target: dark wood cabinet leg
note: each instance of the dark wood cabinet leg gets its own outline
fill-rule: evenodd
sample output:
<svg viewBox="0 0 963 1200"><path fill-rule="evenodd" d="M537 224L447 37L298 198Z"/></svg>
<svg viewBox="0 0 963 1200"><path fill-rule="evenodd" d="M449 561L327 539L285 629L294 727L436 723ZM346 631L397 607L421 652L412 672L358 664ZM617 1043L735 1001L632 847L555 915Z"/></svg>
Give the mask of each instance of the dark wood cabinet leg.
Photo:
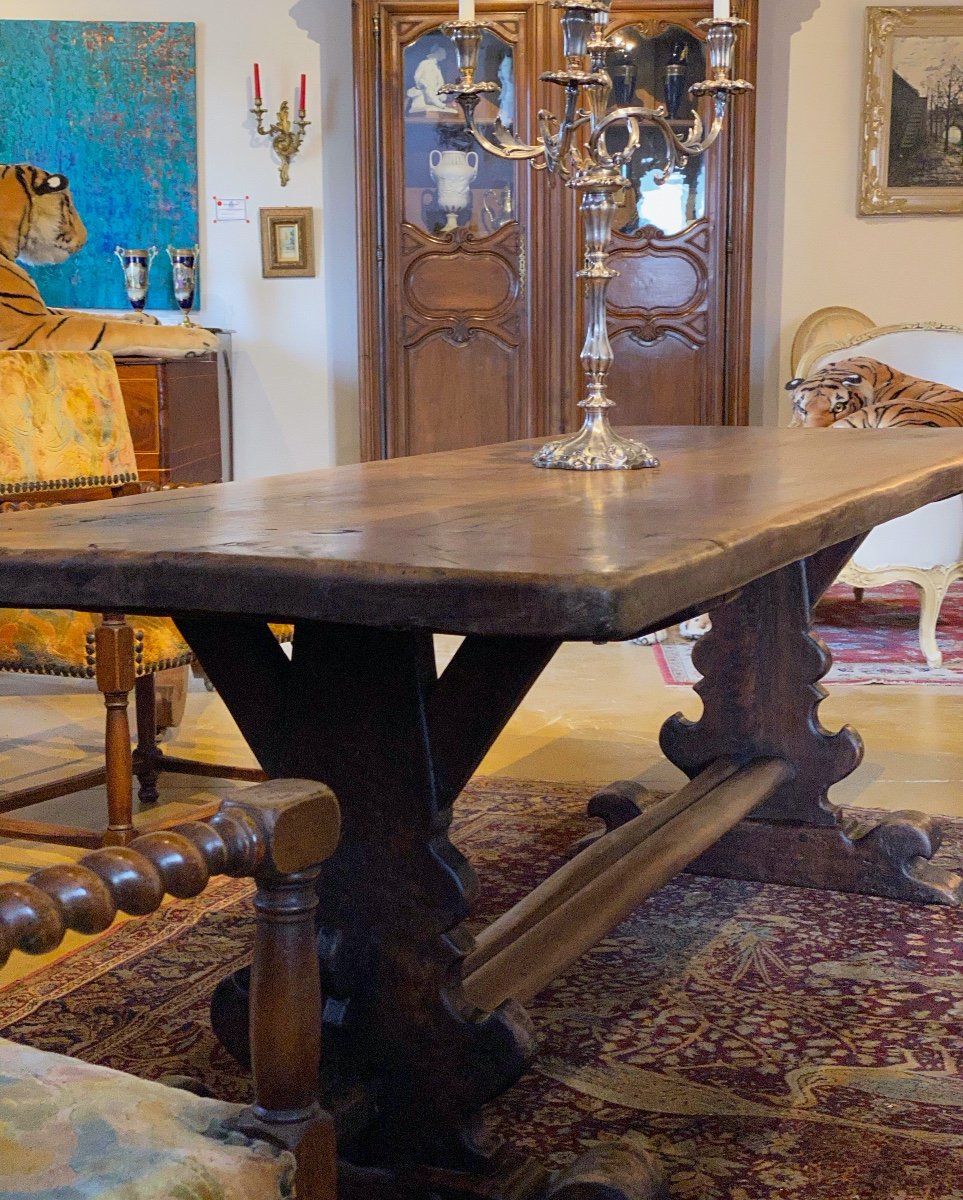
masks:
<svg viewBox="0 0 963 1200"><path fill-rule="evenodd" d="M181 724L186 706L191 667L186 665L155 672L153 676L156 701L156 729L158 737L168 729L175 729Z"/></svg>
<svg viewBox="0 0 963 1200"><path fill-rule="evenodd" d="M162 754L157 744L157 713L155 679L153 675L137 677L135 689L136 723L137 727L137 744L133 754L133 771L139 782L138 799L142 804L156 803L159 795L157 783L161 767Z"/></svg>
<svg viewBox="0 0 963 1200"><path fill-rule="evenodd" d="M676 714L662 727L661 744L666 757L692 777L716 758L730 756L740 760L772 754L792 763L796 776L688 868L693 872L885 896L909 901L959 904L963 895L963 877L928 861L940 843L933 819L917 813L894 814L881 821L845 822L827 796L829 788L854 770L862 758L862 741L850 726L832 734L818 720L818 707L826 693L819 683L831 664L828 650L811 631L811 605L852 552L852 542L785 568L746 586L738 598L712 612L712 630L695 648L692 660L705 677L696 687L705 711L694 723Z"/></svg>

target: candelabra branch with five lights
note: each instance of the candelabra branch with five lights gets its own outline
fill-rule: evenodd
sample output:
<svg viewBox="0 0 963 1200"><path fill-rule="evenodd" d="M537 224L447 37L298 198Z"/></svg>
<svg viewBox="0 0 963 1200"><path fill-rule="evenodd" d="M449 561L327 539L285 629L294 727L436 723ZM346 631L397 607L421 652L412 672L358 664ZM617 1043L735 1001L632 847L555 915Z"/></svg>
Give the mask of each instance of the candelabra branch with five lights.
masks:
<svg viewBox="0 0 963 1200"><path fill-rule="evenodd" d="M689 89L695 101L706 106L706 118L693 109L691 126L681 135L672 127L665 109L627 106L608 109L613 84L605 63L615 44L606 34L612 0L553 0L552 8L560 9L565 69L541 74L541 80L560 87L564 93L561 116L542 109L537 114L538 139L534 144L523 143L498 120L487 136L475 121L475 109L483 95L499 90L495 82L476 82L477 60L486 23L475 20L471 0L460 0L459 19L442 27L455 46L460 80L440 90L456 99L464 114L466 127L479 147L498 158L525 162L563 181L579 195L584 235L584 266L577 274L585 289L586 331L581 357L587 392L578 405L586 412L582 428L575 435L545 444L533 459L535 466L576 470L631 469L659 466L657 456L643 443L626 437L611 428L608 411L616 405L607 393L607 379L614 358L605 319L607 289L618 273L607 264L619 195L627 183L622 170L640 147L642 127L656 128L664 138L665 154L659 178L664 181L690 158L704 153L722 133L730 97L751 90L751 83L731 77L738 29L748 23L730 15L728 0L715 0L714 16L699 23L706 31L710 77ZM609 135L618 128L625 131L619 150L609 150Z"/></svg>

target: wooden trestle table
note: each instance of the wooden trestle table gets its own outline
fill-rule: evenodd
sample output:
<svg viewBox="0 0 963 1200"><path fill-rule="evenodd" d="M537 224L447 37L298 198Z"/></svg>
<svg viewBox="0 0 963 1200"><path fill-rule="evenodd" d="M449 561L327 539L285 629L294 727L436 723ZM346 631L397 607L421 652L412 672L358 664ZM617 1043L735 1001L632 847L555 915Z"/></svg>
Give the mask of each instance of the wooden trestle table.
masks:
<svg viewBox="0 0 963 1200"><path fill-rule="evenodd" d="M963 490L963 430L870 431L656 428L639 431L663 460L659 470L586 473L534 469L526 442L8 515L0 519L0 605L173 614L266 772L329 783L343 806L344 840L322 876L319 950L328 1002L321 1090L340 1116L344 1196L644 1197L659 1187L636 1152L598 1151L559 1178L477 1138L480 1107L516 1082L534 1054L530 1026L521 1004L666 880L698 858L699 871L949 904L960 903L961 877L930 864L939 835L930 819L910 813L848 828L827 799L827 789L855 769L863 748L854 730L825 731L816 716L829 655L810 635L810 610L871 526ZM671 716L660 733L664 753L692 782L606 834L472 942L462 929L477 886L471 867L447 840L452 806L483 756L563 640L621 641L708 609L714 626L696 651L704 713L696 723ZM214 1009L219 1035L240 1056L243 1045L229 984ZM465 635L451 663L438 678L431 640L434 631ZM289 661L267 628L268 619L296 622L293 656Z"/></svg>

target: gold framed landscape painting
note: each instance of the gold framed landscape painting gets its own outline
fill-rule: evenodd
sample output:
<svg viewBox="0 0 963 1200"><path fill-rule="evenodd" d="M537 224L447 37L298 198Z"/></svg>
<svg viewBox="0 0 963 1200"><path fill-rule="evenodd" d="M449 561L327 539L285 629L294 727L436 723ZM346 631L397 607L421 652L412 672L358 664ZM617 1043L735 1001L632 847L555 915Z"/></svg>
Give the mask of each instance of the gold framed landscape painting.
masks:
<svg viewBox="0 0 963 1200"><path fill-rule="evenodd" d="M313 240L313 210L308 207L260 208L262 275L267 278L290 276L315 276Z"/></svg>
<svg viewBox="0 0 963 1200"><path fill-rule="evenodd" d="M860 212L864 214L963 213L963 5L933 7L868 7Z"/></svg>

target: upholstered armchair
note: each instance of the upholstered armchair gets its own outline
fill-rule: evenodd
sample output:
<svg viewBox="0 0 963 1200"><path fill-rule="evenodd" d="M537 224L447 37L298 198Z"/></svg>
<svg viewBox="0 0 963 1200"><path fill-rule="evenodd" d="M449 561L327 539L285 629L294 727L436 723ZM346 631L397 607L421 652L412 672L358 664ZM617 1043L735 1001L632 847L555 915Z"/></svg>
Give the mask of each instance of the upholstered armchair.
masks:
<svg viewBox="0 0 963 1200"><path fill-rule="evenodd" d="M323 784L281 779L245 790L205 823L188 823L171 832L142 834L127 847L100 848L72 864L42 868L23 882L0 884L0 967L14 950L43 954L57 947L68 928L91 934L107 928L118 910L141 916L157 910L166 892L182 899L200 894L212 874L255 877L257 924L251 973L250 1040L255 1100L248 1108L0 1039L0 1195L126 1197L148 1200L195 1197L201 1200L336 1200L336 1154L332 1120L316 1102L321 1039L321 996L314 927L315 887L321 864L335 849L339 834L338 804Z"/></svg>
<svg viewBox="0 0 963 1200"><path fill-rule="evenodd" d="M256 769L213 765L165 755L157 743L157 714L154 681L158 673L194 662L192 652L169 618L48 610L0 609L0 670L47 676L77 677L95 680L107 706L104 766L41 786L0 794L0 814L106 783L108 820L104 835L75 827L0 817L0 833L84 846L125 843L134 835L132 773L138 778L140 802L150 804L157 800L157 780L160 770L252 780L265 778ZM7 510L109 497L151 490L155 485L141 483L114 361L107 352L50 352L0 351L0 506ZM137 747L132 753L126 706L131 690L136 696Z"/></svg>
<svg viewBox="0 0 963 1200"><path fill-rule="evenodd" d="M929 666L940 667L943 658L934 633L942 603L949 585L963 576L963 497L959 496L934 503L873 529L838 579L858 590L904 581L914 584L920 596L919 644ZM825 309L811 315L802 325L793 346L793 375L805 379L821 368L840 360L857 356L873 358L908 374L963 390L963 328L933 324L913 324L876 327L869 317L850 309Z"/></svg>

